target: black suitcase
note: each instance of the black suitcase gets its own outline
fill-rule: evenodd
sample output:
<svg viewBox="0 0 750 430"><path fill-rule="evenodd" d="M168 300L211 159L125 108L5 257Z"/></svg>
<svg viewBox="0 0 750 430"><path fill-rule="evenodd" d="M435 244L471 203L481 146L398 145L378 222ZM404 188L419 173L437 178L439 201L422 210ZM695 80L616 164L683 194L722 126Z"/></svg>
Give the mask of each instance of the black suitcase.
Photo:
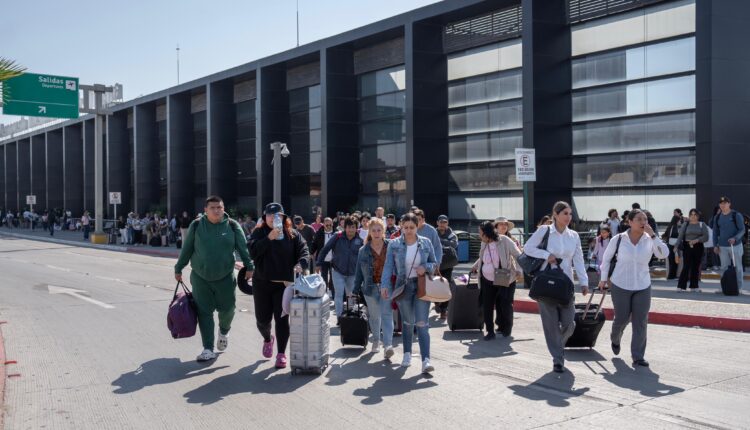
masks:
<svg viewBox="0 0 750 430"><path fill-rule="evenodd" d="M160 236L153 236L150 241L150 245L153 247L161 247L161 245L162 245Z"/></svg>
<svg viewBox="0 0 750 430"><path fill-rule="evenodd" d="M181 238L176 240L176 247L177 249L181 249L182 247L182 240Z"/></svg>
<svg viewBox="0 0 750 430"><path fill-rule="evenodd" d="M573 333L566 343L565 348L594 348L597 338L604 324L606 318L602 310L602 306L607 293L605 289L601 294L601 299L598 305L592 303L593 296L598 289L592 289L588 302L584 304L575 304L576 313L574 318L575 324L575 329Z"/></svg>
<svg viewBox="0 0 750 430"><path fill-rule="evenodd" d="M732 253L732 261L731 263L724 272L721 277L720 283L723 294L729 296L739 296L739 290L737 280L737 270L734 253L733 247L731 247Z"/></svg>
<svg viewBox="0 0 750 430"><path fill-rule="evenodd" d="M451 331L460 330L482 330L483 326L483 320L482 309L480 305L480 290L477 279L472 282L470 276L466 283L456 283L452 278L450 281L452 297L449 303L447 313L447 325Z"/></svg>
<svg viewBox="0 0 750 430"><path fill-rule="evenodd" d="M339 320L340 324L340 338L343 346L350 345L354 345L366 347L368 343L369 333L369 329L367 316L358 298L354 295L355 306L349 306L349 299L347 299L345 309Z"/></svg>

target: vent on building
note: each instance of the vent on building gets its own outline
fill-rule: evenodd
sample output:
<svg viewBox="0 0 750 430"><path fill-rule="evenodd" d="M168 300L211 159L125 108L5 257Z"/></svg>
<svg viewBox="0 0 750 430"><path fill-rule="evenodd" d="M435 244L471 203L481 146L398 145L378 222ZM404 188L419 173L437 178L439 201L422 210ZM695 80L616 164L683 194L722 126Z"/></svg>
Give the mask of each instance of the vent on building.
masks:
<svg viewBox="0 0 750 430"><path fill-rule="evenodd" d="M522 30L522 7L518 5L513 7L451 23L445 26L443 38L443 46L446 53L465 49L519 36Z"/></svg>
<svg viewBox="0 0 750 430"><path fill-rule="evenodd" d="M573 23L609 15L655 3L665 1L663 0L568 0L568 19L570 23Z"/></svg>

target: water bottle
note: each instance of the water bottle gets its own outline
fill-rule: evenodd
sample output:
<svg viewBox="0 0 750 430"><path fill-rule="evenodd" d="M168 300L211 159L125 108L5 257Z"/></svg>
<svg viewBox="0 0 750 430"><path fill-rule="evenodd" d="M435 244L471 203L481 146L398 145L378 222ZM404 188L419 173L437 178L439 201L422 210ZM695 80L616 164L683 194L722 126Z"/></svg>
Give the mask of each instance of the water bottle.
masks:
<svg viewBox="0 0 750 430"><path fill-rule="evenodd" d="M278 235L277 240L283 240L283 225L281 216L278 213L274 215L274 219L273 226L279 233L279 237Z"/></svg>

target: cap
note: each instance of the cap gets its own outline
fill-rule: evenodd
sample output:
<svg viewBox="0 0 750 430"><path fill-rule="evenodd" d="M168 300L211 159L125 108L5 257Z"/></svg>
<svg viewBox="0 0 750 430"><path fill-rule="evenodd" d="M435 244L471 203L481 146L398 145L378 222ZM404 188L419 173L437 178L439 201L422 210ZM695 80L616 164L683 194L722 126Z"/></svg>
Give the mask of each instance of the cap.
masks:
<svg viewBox="0 0 750 430"><path fill-rule="evenodd" d="M443 221L449 222L449 218L445 215L439 215L437 219L438 222Z"/></svg>
<svg viewBox="0 0 750 430"><path fill-rule="evenodd" d="M728 197L724 196L723 196L719 199L719 203L731 203L731 201Z"/></svg>
<svg viewBox="0 0 750 430"><path fill-rule="evenodd" d="M390 219L394 219L397 217L394 214L390 213L386 215L386 218Z"/></svg>
<svg viewBox="0 0 750 430"><path fill-rule="evenodd" d="M282 205L278 203L273 202L266 205L263 211L264 215L274 215L278 213L284 215L284 210Z"/></svg>
<svg viewBox="0 0 750 430"><path fill-rule="evenodd" d="M299 224L303 223L303 219L302 217L297 215L293 217L293 223L295 224Z"/></svg>

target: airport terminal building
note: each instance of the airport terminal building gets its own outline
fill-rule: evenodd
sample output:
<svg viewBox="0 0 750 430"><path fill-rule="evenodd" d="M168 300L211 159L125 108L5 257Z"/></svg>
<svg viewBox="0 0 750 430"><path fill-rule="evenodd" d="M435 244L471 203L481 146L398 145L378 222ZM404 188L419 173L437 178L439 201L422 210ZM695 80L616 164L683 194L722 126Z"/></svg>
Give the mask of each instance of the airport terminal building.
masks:
<svg viewBox="0 0 750 430"><path fill-rule="evenodd" d="M530 186L530 205L536 220L549 211L555 200L570 200L579 219L602 220L611 206L623 210L636 201L653 212L658 221L668 221L674 208L711 210L720 195L729 195L737 208L750 212L750 50L743 44L750 39L750 0L449 0L422 8L120 104L105 118L105 192L121 191L124 210L182 212L201 211L206 194L220 194L228 206L257 214L273 195L272 141L287 142L291 154L282 161L282 201L288 212L306 216L382 206L398 214L415 203L431 218L443 212L457 222L506 216L517 221L523 218L522 184L515 179L514 148L536 148L537 180ZM26 195L37 195L37 209L66 208L76 215L94 208L94 118L86 116L0 141L0 206L11 211L24 208Z"/></svg>

